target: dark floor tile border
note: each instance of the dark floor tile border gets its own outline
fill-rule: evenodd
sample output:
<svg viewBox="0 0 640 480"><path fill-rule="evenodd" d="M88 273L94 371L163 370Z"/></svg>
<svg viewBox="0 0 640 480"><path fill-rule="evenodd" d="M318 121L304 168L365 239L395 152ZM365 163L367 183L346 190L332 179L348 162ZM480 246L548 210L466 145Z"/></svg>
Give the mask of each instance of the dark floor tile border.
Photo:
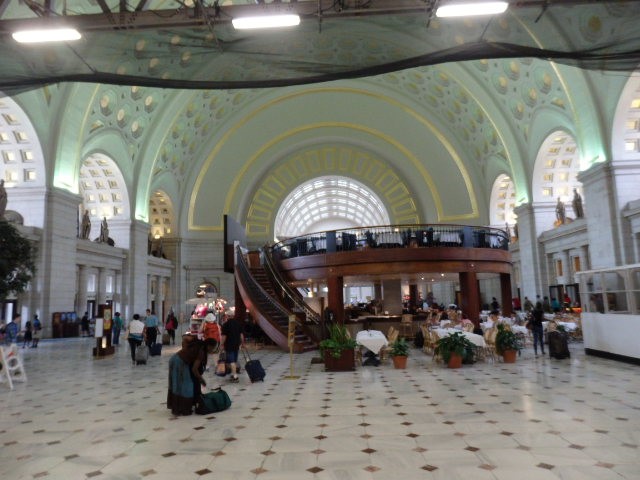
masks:
<svg viewBox="0 0 640 480"><path fill-rule="evenodd" d="M640 365L640 358L631 357L627 356L599 350L587 348L585 348L585 352L587 355L591 355L599 357L636 365Z"/></svg>

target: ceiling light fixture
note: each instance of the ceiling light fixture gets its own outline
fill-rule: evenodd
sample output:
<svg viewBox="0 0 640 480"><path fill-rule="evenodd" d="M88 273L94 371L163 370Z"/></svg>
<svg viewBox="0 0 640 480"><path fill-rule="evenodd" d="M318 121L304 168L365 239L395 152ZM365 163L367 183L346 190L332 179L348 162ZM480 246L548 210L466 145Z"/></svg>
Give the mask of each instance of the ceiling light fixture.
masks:
<svg viewBox="0 0 640 480"><path fill-rule="evenodd" d="M478 15L491 15L500 14L506 11L508 7L508 2L504 1L495 1L491 2L458 3L445 4L439 7L436 12L436 16L440 18L451 17L471 16Z"/></svg>
<svg viewBox="0 0 640 480"><path fill-rule="evenodd" d="M300 24L300 16L295 14L287 14L283 15L266 15L251 17L240 17L232 19L232 23L235 29L252 29L275 28L281 27L296 26Z"/></svg>
<svg viewBox="0 0 640 480"><path fill-rule="evenodd" d="M38 29L17 31L12 34L13 39L20 43L36 43L59 42L79 40L81 38L81 34L76 29L70 28L54 28L52 29Z"/></svg>

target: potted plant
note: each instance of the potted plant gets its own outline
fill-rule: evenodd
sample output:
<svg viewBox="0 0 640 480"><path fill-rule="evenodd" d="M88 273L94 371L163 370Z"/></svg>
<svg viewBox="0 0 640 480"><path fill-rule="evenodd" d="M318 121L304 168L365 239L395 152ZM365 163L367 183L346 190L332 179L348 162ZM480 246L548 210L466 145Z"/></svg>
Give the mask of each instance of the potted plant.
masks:
<svg viewBox="0 0 640 480"><path fill-rule="evenodd" d="M402 369L406 368L407 360L409 353L409 345L403 337L401 337L391 344L390 354L393 360L394 368L398 369Z"/></svg>
<svg viewBox="0 0 640 480"><path fill-rule="evenodd" d="M474 346L472 342L464 336L463 332L455 332L439 339L434 350L434 355L440 355L445 363L447 363L449 368L461 368L464 359L466 359L467 363L472 362Z"/></svg>
<svg viewBox="0 0 640 480"><path fill-rule="evenodd" d="M509 328L503 324L498 324L497 327L498 330L495 339L496 352L500 355L502 355L505 363L515 363L516 359L516 354L519 353L522 348L521 341L515 333Z"/></svg>
<svg viewBox="0 0 640 480"><path fill-rule="evenodd" d="M355 350L356 344L355 340L351 338L346 327L340 324L333 324L329 326L329 337L321 341L319 345L321 353L324 359L325 367L325 371L349 371L355 369Z"/></svg>

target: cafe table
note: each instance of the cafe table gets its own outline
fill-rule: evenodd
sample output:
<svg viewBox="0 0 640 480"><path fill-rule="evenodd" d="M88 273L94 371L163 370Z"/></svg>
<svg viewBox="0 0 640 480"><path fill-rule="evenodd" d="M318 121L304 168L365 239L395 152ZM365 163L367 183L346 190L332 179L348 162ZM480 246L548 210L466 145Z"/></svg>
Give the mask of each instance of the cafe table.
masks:
<svg viewBox="0 0 640 480"><path fill-rule="evenodd" d="M439 337L441 338L459 331L461 333L476 346L482 348L486 346L485 340L481 335L475 334L471 332L462 331L454 328L440 328L435 330Z"/></svg>
<svg viewBox="0 0 640 480"><path fill-rule="evenodd" d="M378 354L382 348L388 345L388 341L385 335L381 331L375 330L363 330L358 332L356 336L356 343L361 346L366 348L372 352Z"/></svg>

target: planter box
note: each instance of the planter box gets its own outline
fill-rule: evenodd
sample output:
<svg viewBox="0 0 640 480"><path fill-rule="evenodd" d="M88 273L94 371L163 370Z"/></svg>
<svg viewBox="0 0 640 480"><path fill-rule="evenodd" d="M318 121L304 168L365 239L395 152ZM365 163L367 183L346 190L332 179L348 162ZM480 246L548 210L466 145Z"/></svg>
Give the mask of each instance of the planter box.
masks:
<svg viewBox="0 0 640 480"><path fill-rule="evenodd" d="M355 370L355 354L354 349L345 349L339 358L334 357L327 351L324 352L325 371L329 371L333 372L338 371L351 371Z"/></svg>

